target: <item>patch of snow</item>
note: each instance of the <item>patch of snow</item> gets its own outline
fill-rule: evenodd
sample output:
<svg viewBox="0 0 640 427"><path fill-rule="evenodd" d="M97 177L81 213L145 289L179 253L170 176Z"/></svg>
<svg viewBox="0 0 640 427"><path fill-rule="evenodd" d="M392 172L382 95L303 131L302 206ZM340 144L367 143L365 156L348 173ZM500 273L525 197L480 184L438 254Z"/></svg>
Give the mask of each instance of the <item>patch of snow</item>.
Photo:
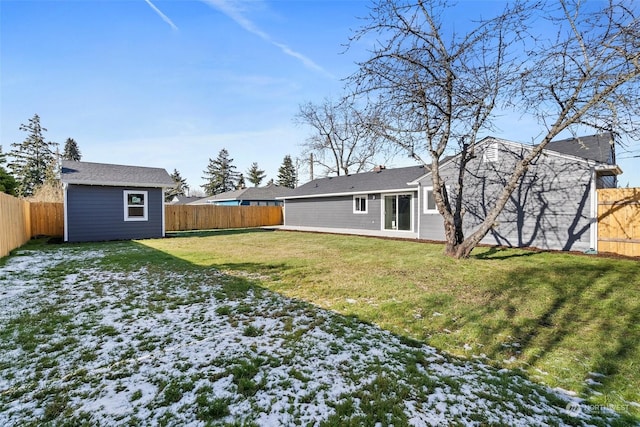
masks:
<svg viewBox="0 0 640 427"><path fill-rule="evenodd" d="M13 328L10 321L46 306L65 318L48 332L42 332L35 350L20 347L17 333L0 343L0 425L43 424L45 409L58 395L67 403L65 415L88 416L92 425L109 425L133 423L156 425L172 420L168 424L200 426L206 424L198 416L199 396L225 403L228 414L214 421L279 425L316 425L334 415L338 404L351 400L355 416L362 416L377 393L409 396L400 406L412 426L477 425L480 416L485 424L514 425L563 425L567 409L549 404L545 395L553 394L580 409L578 417L588 421L586 406L579 399L560 397L564 390L553 391L475 360L469 361L444 356L428 345L409 346L392 333L256 288L237 295L225 294L224 276L213 268L179 272L143 267L129 271L111 271L99 265L106 251L131 250L124 246L112 246L102 251L83 251L73 248L27 252L9 259L0 269L2 311L0 315L0 328ZM257 337L244 335L249 324L260 331ZM390 420L378 420L379 425L393 424ZM530 408L524 414L519 408ZM524 385L528 394L521 394Z"/></svg>

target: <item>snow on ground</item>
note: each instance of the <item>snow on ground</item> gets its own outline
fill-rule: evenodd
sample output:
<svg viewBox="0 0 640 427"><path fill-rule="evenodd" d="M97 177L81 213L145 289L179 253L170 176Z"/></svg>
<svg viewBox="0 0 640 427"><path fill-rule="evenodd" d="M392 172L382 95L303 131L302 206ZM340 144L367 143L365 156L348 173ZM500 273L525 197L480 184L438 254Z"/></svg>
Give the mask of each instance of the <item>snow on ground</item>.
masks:
<svg viewBox="0 0 640 427"><path fill-rule="evenodd" d="M106 244L102 250L86 250L72 246L42 251L23 251L0 267L0 425L86 423L92 425L197 425L230 423L268 425L319 425L325 422L334 424L435 426L440 425L608 425L618 417L612 412L593 414L579 400L531 383L511 370L497 370L479 362L456 360L422 344L405 340L374 327L278 295L249 284L245 279L228 277L214 269L197 267L168 269L165 265L134 263L125 267L107 260L112 256L121 258L131 251L144 251L125 244Z"/></svg>

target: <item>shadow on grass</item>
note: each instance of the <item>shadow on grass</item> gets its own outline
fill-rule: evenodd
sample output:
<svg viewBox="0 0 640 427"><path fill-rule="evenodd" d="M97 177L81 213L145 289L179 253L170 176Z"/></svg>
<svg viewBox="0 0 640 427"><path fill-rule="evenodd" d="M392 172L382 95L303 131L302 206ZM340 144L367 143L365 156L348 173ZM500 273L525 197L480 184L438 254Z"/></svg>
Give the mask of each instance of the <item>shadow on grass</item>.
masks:
<svg viewBox="0 0 640 427"><path fill-rule="evenodd" d="M561 377L563 372L571 371L574 378L567 388L592 396L605 395L596 401L638 414L638 408L632 408L619 399L623 393L627 400L638 402L640 385L637 366L640 361L640 263L587 258L578 256L536 253L532 252L523 267L495 274L492 284L485 284L481 304L470 308L468 314L460 317L452 327L472 329L486 346L483 350L493 360L505 360L512 356L532 368L542 368L553 376ZM512 256L499 250L489 250L477 258L489 263L505 261ZM553 256L563 257L555 262Z"/></svg>
<svg viewBox="0 0 640 427"><path fill-rule="evenodd" d="M472 258L486 260L490 259L493 260L507 260L513 258L528 257L533 256L540 252L535 250L524 250L518 251L518 249L507 249L496 247L489 247L486 251L476 254L472 254Z"/></svg>
<svg viewBox="0 0 640 427"><path fill-rule="evenodd" d="M167 232L166 235L167 238L179 237L184 237L188 238L193 237L208 237L223 236L247 234L269 232L275 231L275 229L263 228L243 228L239 229L221 229L203 230L185 231Z"/></svg>
<svg viewBox="0 0 640 427"><path fill-rule="evenodd" d="M462 307L454 318L438 320L445 329L472 331L483 346L483 352L499 364L513 355L521 364L550 371L549 366L555 369L550 375L561 378L564 371L571 371L571 379L564 388L588 394L594 389L606 395L600 402L607 403L608 395L623 394L627 400L638 400L639 382L637 368L640 358L640 300L637 296L640 289L640 263L620 262L554 254L490 248L473 258L486 265L501 264L518 259L517 268L495 270L491 275L491 283L480 283L479 300L474 304L461 305L453 293L448 300L425 294L421 302L430 309L443 312L447 305ZM139 265L168 271L172 269L217 270L238 272L230 284L235 292L245 292L251 289L278 289L278 276L287 276L287 280L302 279L305 271L292 271L292 266L282 263L235 262L203 266L135 241L96 244L131 246L132 253L106 256L103 263L133 270ZM171 233L180 237L210 237L269 232L263 229L242 229ZM367 323L373 320L363 313L356 313L358 320ZM638 409L616 406L619 412L630 411L638 415ZM612 399L613 404L620 405L621 399ZM403 316L412 316L412 310L407 310ZM601 387L588 381L601 382Z"/></svg>

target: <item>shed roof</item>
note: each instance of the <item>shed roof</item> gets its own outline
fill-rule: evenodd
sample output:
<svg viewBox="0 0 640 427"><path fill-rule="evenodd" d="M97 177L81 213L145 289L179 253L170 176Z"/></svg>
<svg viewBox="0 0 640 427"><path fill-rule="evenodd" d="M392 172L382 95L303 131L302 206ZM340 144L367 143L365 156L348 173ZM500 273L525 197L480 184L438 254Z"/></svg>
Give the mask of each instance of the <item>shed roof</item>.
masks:
<svg viewBox="0 0 640 427"><path fill-rule="evenodd" d="M172 187L175 183L165 169L159 168L121 165L63 160L62 165L61 179L63 183L83 185L114 186L141 187Z"/></svg>
<svg viewBox="0 0 640 427"><path fill-rule="evenodd" d="M231 191L204 198L189 204L203 204L221 201L237 200L256 201L267 201L276 200L276 198L282 198L291 194L293 190L289 188L276 185L268 185L264 187L249 187L238 190Z"/></svg>
<svg viewBox="0 0 640 427"><path fill-rule="evenodd" d="M326 196L338 194L354 194L372 192L378 192L413 189L409 184L410 183L423 175L429 170L423 165L409 167L390 169L332 177L317 179L309 182L293 190L286 198L297 198L313 196Z"/></svg>

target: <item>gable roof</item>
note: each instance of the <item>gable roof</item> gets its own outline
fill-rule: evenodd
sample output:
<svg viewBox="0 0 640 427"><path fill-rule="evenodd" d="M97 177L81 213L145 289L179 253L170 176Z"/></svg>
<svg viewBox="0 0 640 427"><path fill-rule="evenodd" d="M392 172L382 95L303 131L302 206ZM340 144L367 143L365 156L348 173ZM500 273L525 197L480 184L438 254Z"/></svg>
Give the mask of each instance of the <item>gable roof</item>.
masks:
<svg viewBox="0 0 640 427"><path fill-rule="evenodd" d="M62 182L67 184L113 186L142 187L172 187L175 183L165 169L159 168L120 165L62 160L62 165L61 178Z"/></svg>
<svg viewBox="0 0 640 427"><path fill-rule="evenodd" d="M593 165L603 173L615 175L621 174L622 172L615 162L615 148L611 134L607 133L595 135L585 136L556 141L552 141L544 148L543 153L571 159L575 161ZM474 144L478 146L496 143L520 149L530 150L534 146L491 136L487 136ZM441 162L441 167L451 161L458 158L460 154L447 157ZM431 175L429 168L424 175L409 184L416 184Z"/></svg>
<svg viewBox="0 0 640 427"><path fill-rule="evenodd" d="M551 141L544 149L596 161L602 163L612 165L616 163L615 156L615 146L613 136L610 132L600 134L564 139L565 140Z"/></svg>
<svg viewBox="0 0 640 427"><path fill-rule="evenodd" d="M269 201L288 196L293 190L289 188L276 185L268 185L264 187L249 187L237 190L227 192L204 198L189 204L204 204L208 203L235 200L242 201Z"/></svg>
<svg viewBox="0 0 640 427"><path fill-rule="evenodd" d="M202 199L202 197L193 196L175 195L174 195L168 203L170 204L179 205L188 204L196 201Z"/></svg>
<svg viewBox="0 0 640 427"><path fill-rule="evenodd" d="M312 197L326 197L334 195L363 194L374 192L399 191L414 189L409 183L424 175L428 169L423 165L392 169L384 169L377 171L368 172L332 177L323 178L314 180L294 189L285 199Z"/></svg>

